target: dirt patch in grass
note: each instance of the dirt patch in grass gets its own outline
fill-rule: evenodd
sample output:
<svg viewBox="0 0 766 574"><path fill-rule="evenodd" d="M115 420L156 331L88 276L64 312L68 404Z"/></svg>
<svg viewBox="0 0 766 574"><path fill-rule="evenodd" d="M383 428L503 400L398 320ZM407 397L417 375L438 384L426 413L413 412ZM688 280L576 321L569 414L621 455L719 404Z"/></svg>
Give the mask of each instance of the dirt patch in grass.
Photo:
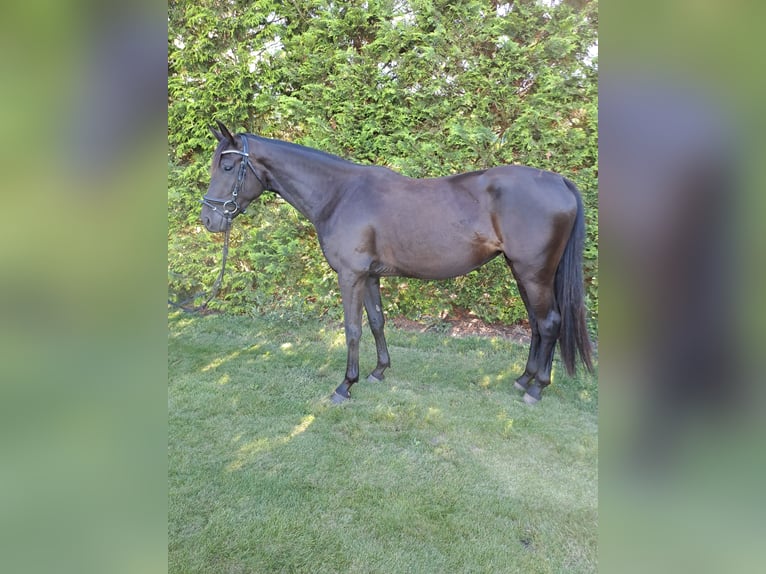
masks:
<svg viewBox="0 0 766 574"><path fill-rule="evenodd" d="M446 317L437 320L425 321L417 321L402 317L390 317L390 323L396 327L405 330L421 332L438 332L455 337L474 336L497 337L511 340L523 344L529 344L531 339L531 332L527 321L517 324L487 323L469 311L458 309Z"/></svg>

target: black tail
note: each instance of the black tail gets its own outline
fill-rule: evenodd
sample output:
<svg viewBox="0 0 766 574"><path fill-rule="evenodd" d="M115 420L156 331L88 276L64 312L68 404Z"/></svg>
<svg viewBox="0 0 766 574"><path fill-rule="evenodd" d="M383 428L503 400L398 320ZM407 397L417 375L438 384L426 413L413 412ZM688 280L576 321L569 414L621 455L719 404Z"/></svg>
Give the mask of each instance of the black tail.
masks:
<svg viewBox="0 0 766 574"><path fill-rule="evenodd" d="M591 347L586 324L586 311L584 301L584 288L582 268L582 257L585 234L584 209L580 193L574 183L564 178L565 182L577 200L577 214L573 228L556 272L555 281L555 291L561 317L561 327L559 339L560 353L567 373L571 376L575 371L575 353L579 352L580 360L592 372Z"/></svg>

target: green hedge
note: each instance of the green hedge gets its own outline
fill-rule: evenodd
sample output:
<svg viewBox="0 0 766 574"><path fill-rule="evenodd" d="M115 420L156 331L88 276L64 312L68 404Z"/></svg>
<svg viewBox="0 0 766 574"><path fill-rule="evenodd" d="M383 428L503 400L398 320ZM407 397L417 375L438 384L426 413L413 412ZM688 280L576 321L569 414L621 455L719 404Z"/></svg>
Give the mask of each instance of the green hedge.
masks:
<svg viewBox="0 0 766 574"><path fill-rule="evenodd" d="M597 60L587 54L596 41L597 2L572 1L549 6L533 1L506 3L488 0L450 1L403 0L334 2L327 0L256 1L186 0L169 3L169 291L175 300L210 287L218 271L222 237L207 233L199 222L199 199L208 185L210 158L216 143L205 127L216 117L234 129L305 144L362 163L385 165L411 177L438 176L509 163L524 164L559 172L574 180L583 192L587 213L585 272L591 319L597 317ZM213 305L234 313L272 311L340 315L340 305L335 276L323 259L312 226L279 198L269 194L235 222L225 288ZM456 308L468 309L487 321L515 322L526 316L523 305L502 258L467 276L439 283L387 278L382 286L387 312L418 318L443 316Z"/></svg>

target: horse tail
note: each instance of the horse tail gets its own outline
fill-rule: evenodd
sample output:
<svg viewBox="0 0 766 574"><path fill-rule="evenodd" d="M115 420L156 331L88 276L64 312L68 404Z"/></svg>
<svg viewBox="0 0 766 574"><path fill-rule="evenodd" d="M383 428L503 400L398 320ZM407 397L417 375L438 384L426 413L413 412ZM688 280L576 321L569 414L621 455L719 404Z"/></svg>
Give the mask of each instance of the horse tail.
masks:
<svg viewBox="0 0 766 574"><path fill-rule="evenodd" d="M555 275L554 287L561 317L561 325L559 339L560 352L566 371L570 376L574 374L576 353L589 371L593 370L591 355L592 351L586 324L586 310L584 300L584 287L582 267L582 258L585 235L585 226L583 202L579 191L574 183L564 177L564 182L576 198L577 204L577 212L575 222Z"/></svg>

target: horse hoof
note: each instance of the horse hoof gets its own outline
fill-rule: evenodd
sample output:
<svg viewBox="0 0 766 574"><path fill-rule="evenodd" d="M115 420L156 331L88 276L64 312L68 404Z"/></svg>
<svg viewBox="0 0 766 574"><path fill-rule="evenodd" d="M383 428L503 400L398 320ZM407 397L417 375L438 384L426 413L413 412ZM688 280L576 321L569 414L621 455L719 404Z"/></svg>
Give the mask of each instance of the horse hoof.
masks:
<svg viewBox="0 0 766 574"><path fill-rule="evenodd" d="M371 383L380 383L384 380L381 378L379 378L375 376L372 374L371 374L367 377L367 381Z"/></svg>
<svg viewBox="0 0 766 574"><path fill-rule="evenodd" d="M521 391L527 391L528 387L523 385L517 381L515 382L514 383L514 388Z"/></svg>
<svg viewBox="0 0 766 574"><path fill-rule="evenodd" d="M338 393L339 392L334 392L332 396L331 397L331 402L334 404L342 404L351 398L349 397L351 396L344 396Z"/></svg>
<svg viewBox="0 0 766 574"><path fill-rule="evenodd" d="M536 398L525 392L523 399L526 404L532 405L538 402L539 402L540 399Z"/></svg>

